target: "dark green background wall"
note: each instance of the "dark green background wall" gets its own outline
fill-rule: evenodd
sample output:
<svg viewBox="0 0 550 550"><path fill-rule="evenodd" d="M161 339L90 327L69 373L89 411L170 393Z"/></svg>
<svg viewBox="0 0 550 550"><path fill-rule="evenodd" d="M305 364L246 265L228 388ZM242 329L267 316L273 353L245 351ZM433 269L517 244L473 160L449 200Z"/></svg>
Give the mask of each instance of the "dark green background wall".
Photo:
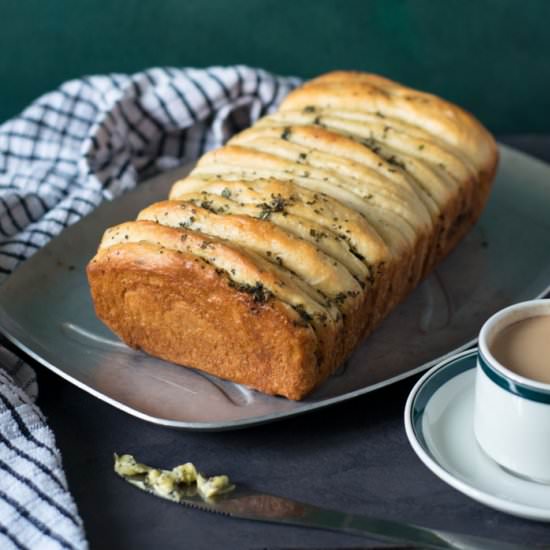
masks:
<svg viewBox="0 0 550 550"><path fill-rule="evenodd" d="M242 63L263 67L276 72L307 77L335 68L351 68L379 72L414 86L438 93L461 104L476 114L495 132L550 132L550 1L544 0L371 0L64 0L3 0L0 6L0 121L14 115L36 96L56 86L64 80L84 74L118 71L131 72L153 65L179 66Z"/></svg>

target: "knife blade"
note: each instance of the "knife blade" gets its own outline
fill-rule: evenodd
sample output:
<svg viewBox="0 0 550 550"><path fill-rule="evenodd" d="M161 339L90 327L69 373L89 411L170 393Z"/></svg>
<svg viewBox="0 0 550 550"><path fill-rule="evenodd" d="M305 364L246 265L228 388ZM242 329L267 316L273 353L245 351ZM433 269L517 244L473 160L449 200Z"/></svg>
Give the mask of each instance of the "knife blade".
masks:
<svg viewBox="0 0 550 550"><path fill-rule="evenodd" d="M149 489L143 482L144 475L122 477L133 486L162 498L187 506L201 510L225 515L234 518L312 528L343 532L354 535L366 536L383 541L402 543L432 549L477 550L518 550L528 548L525 546L490 539L428 528L406 523L332 510L274 495L256 492L243 487L237 487L233 491L205 500L192 488L179 489L169 495L162 495Z"/></svg>

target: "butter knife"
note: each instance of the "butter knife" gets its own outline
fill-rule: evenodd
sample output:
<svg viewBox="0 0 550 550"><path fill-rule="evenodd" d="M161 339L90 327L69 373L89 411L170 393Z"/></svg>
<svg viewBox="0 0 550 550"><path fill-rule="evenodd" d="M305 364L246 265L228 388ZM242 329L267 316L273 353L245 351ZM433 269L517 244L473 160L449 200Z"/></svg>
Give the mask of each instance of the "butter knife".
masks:
<svg viewBox="0 0 550 550"><path fill-rule="evenodd" d="M177 503L201 510L221 514L235 518L343 532L354 535L366 536L383 541L402 543L431 549L490 550L520 550L528 547L489 539L427 528L405 523L331 510L273 495L258 493L239 486L234 491L205 500L194 491L186 489L176 489L177 493L164 496L152 491L143 483L145 475L123 476L127 482L144 491Z"/></svg>

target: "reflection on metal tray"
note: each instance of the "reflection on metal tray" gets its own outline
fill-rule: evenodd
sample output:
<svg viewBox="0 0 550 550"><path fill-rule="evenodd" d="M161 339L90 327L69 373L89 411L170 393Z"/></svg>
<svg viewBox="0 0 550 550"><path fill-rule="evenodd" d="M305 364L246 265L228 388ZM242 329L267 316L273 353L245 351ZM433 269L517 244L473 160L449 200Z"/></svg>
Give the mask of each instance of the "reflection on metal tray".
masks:
<svg viewBox="0 0 550 550"><path fill-rule="evenodd" d="M322 407L366 393L428 368L443 357L471 344L484 320L498 309L514 302L543 295L550 283L550 167L525 155L501 146L501 163L492 196L479 223L452 254L437 269L364 343L343 368L304 401L296 402L268 396L196 371L167 363L127 348L94 316L85 275L85 265L92 256L106 227L132 218L146 205L166 197L171 184L185 169L159 176L121 198L101 206L89 216L67 230L20 267L0 289L0 330L14 343L41 363L88 392L129 413L152 422L187 429L221 430L267 422Z"/></svg>

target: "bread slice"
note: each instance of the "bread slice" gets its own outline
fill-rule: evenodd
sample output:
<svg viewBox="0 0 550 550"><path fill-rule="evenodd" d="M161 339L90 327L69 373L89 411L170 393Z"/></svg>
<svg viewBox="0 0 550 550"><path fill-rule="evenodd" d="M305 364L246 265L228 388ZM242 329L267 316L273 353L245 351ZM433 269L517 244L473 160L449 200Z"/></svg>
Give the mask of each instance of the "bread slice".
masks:
<svg viewBox="0 0 550 550"><path fill-rule="evenodd" d="M250 386L266 393L300 400L336 370L360 342L450 252L478 218L487 199L499 159L494 138L475 118L456 106L429 94L419 92L373 74L335 71L306 83L288 96L275 114L263 118L221 148L203 156L189 176L173 184L169 199L144 209L136 220L108 229L87 271L96 314L129 345L156 356Z"/></svg>

